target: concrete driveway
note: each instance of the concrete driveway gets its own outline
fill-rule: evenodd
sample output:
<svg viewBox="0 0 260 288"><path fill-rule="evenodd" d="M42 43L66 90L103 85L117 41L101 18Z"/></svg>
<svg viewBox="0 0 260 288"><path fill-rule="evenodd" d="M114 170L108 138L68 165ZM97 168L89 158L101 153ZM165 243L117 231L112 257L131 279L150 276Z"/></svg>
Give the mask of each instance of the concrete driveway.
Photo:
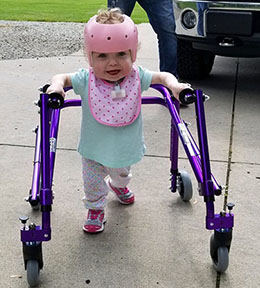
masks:
<svg viewBox="0 0 260 288"><path fill-rule="evenodd" d="M229 185L229 201L235 203L235 222L229 267L225 274L218 275L213 268L209 252L209 240L212 232L205 230L205 204L196 191L197 185L184 152L180 150L180 168L190 172L193 180L194 195L190 203L183 203L178 196L169 192L169 136L170 118L166 109L158 106L144 106L143 110L146 142L148 149L143 161L133 167L134 176L130 186L136 195L136 203L130 207L123 207L110 195L106 211L107 222L105 231L98 235L88 235L83 233L81 229L86 214L80 199L83 195L80 158L76 150L78 140L80 119L80 108L73 108L62 111L54 185L55 197L52 215L52 240L43 244L44 268L41 272L40 287L52 288L56 287L135 288L169 287L182 288L231 288L260 287L260 226L259 222L260 190L260 59L237 59L217 57L210 77L205 81L192 82L193 87L199 87L212 97L206 104L207 123L212 170L221 185ZM31 103L38 98L37 88L48 81L54 74L75 71L86 65L81 52L65 57L0 61L1 104L0 109L0 182L1 193L0 212L1 225L0 248L1 265L0 274L0 287L7 288L28 287L24 270L19 231L20 223L18 219L20 215L28 215L32 221L39 225L41 221L40 213L32 212L30 206L22 200L28 193L31 183L34 137L30 130L38 124L37 109ZM157 41L149 24L142 24L138 26L142 44L137 63L153 70L158 70ZM182 108L181 113L184 119L192 123L191 130L195 133L194 106ZM223 196L216 198L216 212L222 210ZM232 170L228 171L228 155L231 155L230 164ZM155 95L157 92L151 90L144 95ZM67 97L75 97L71 94Z"/></svg>

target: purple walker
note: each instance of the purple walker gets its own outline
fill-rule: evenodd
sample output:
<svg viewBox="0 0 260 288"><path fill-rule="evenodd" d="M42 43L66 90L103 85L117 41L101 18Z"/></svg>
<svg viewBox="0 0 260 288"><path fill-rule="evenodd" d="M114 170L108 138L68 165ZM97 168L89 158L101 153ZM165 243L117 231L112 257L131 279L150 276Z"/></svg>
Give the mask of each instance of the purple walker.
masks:
<svg viewBox="0 0 260 288"><path fill-rule="evenodd" d="M187 172L178 170L178 140L180 139L199 185L199 194L203 196L206 207L206 229L210 230L214 230L210 240L210 252L213 264L217 272L221 273L225 272L228 267L229 261L229 253L232 237L232 231L234 220L234 216L231 212L235 204L227 203L227 190L224 199L224 209L219 214L215 214L214 207L215 196L219 196L223 190L211 173L208 149L207 137L204 106L204 102L207 97L199 90L186 89L181 92L180 97L181 102L185 104L195 103L198 137L199 145L196 144L185 122L179 117L179 102L170 94L166 88L161 85L152 85L151 87L159 91L163 97L148 97L142 98L142 104L159 104L164 106L168 109L171 116L171 136L170 155L171 167L170 171L171 175L171 192L178 192L183 201L189 201L192 197L192 183L190 177ZM42 214L42 223L39 227L35 224L27 225L28 217L19 217L22 223L21 236L25 268L27 272L27 280L31 288L39 283L40 271L43 267L42 242L51 240L51 233L50 218L52 207L53 197L52 186L60 113L61 109L73 106L81 106L81 100L64 100L62 96L55 93L50 95L45 93L48 86L44 86L41 90L40 99L37 104L40 108L40 125L35 129L36 137L32 186L27 199L33 210L40 210Z"/></svg>

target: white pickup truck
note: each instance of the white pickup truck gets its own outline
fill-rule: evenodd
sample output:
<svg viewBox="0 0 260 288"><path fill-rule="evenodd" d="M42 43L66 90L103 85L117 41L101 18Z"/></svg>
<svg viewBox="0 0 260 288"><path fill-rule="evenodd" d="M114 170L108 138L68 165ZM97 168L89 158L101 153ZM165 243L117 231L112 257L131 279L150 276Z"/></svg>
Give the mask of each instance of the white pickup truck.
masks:
<svg viewBox="0 0 260 288"><path fill-rule="evenodd" d="M260 1L254 1L242 0L238 1L226 0L215 1L179 0L173 0L174 11L176 22L176 30L178 41L178 73L181 79L201 79L209 75L212 69L214 63L215 55L234 57L260 57Z"/></svg>

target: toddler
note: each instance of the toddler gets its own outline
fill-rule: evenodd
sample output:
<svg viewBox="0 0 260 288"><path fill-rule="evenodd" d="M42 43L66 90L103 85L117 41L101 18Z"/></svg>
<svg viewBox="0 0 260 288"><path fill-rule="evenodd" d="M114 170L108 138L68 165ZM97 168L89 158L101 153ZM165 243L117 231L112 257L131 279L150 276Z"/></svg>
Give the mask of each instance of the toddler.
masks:
<svg viewBox="0 0 260 288"><path fill-rule="evenodd" d="M134 203L135 198L133 193L127 186L132 176L131 171L131 165L141 160L144 155L145 151L141 110L141 93L149 88L151 84L163 84L171 90L174 96L178 98L179 92L187 87L187 84L180 84L172 74L165 72L152 72L134 64L136 58L138 43L138 33L137 28L131 19L116 8L105 11L101 11L89 20L84 29L84 49L89 63L90 69L82 69L75 73L67 74L61 74L54 76L48 89L48 93L56 92L65 96L63 88L72 86L76 94L80 95L82 102L82 119L80 140L78 150L82 157L84 190L85 194L83 201L85 206L88 210L83 230L89 233L96 233L104 230L105 218L104 209L106 205L106 200L109 190L113 192L118 201L122 204L129 205Z"/></svg>

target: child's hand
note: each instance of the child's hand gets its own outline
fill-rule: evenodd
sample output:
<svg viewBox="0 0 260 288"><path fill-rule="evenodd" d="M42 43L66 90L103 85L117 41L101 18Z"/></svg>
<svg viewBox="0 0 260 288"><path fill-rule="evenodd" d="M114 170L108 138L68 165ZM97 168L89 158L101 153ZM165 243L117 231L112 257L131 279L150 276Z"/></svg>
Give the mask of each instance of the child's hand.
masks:
<svg viewBox="0 0 260 288"><path fill-rule="evenodd" d="M54 76L51 81L51 84L47 90L48 95L49 94L53 93L57 93L65 97L64 87L68 87L72 85L69 74L59 74L55 76Z"/></svg>
<svg viewBox="0 0 260 288"><path fill-rule="evenodd" d="M53 93L57 93L63 96L64 97L65 97L65 93L62 86L60 85L58 85L54 83L52 83L48 88L46 92L47 93L49 94Z"/></svg>
<svg viewBox="0 0 260 288"><path fill-rule="evenodd" d="M152 81L151 83L154 84L161 84L165 86L171 90L174 96L178 101L179 99L179 95L181 91L187 88L190 88L190 84L186 83L179 83L177 79L173 74L166 72L153 72Z"/></svg>
<svg viewBox="0 0 260 288"><path fill-rule="evenodd" d="M181 83L177 82L179 83L175 83L175 85L171 87L169 87L173 94L175 98L179 100L179 95L182 90L189 88L191 88L191 85L188 83Z"/></svg>

